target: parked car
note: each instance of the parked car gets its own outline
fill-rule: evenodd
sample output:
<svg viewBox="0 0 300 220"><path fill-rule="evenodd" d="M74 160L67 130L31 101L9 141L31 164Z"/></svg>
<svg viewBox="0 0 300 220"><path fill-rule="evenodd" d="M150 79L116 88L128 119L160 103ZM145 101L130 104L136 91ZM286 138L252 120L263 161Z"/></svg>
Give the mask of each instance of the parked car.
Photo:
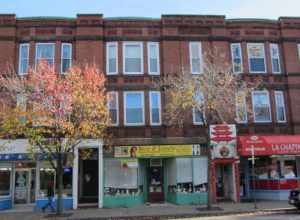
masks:
<svg viewBox="0 0 300 220"><path fill-rule="evenodd" d="M300 190L299 188L297 189L293 189L290 191L289 200L289 204L294 206L299 209L300 209Z"/></svg>

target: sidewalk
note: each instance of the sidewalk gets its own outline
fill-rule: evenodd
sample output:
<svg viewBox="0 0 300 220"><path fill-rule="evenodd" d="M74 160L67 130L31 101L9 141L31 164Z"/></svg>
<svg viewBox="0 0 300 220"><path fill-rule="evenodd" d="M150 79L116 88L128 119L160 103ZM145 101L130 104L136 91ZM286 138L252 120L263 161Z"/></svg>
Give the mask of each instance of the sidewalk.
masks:
<svg viewBox="0 0 300 220"><path fill-rule="evenodd" d="M147 205L131 208L98 209L94 208L73 210L64 212L69 216L63 218L51 217L47 214L42 213L26 212L19 211L15 212L13 210L7 211L0 211L0 220L33 220L46 219L65 220L69 219L80 220L112 219L148 219L146 220L155 219L159 219L182 218L186 217L209 216L248 213L262 211L287 211L295 209L292 206L288 205L287 201L258 201L258 209L255 210L253 203L239 203L237 204L228 202L224 203L219 203L213 206L214 208L209 211L205 209L205 206L194 205L190 206L179 206L171 204L154 204L147 206Z"/></svg>

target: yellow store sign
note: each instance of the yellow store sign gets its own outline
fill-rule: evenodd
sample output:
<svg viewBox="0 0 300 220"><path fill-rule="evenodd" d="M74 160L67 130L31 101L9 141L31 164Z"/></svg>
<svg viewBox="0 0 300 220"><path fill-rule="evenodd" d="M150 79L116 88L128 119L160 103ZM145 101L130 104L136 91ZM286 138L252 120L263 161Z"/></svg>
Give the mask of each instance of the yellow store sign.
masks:
<svg viewBox="0 0 300 220"><path fill-rule="evenodd" d="M149 146L119 146L115 147L114 157L119 157L140 158L155 157L166 157L187 156L195 156L200 155L200 145L151 145Z"/></svg>

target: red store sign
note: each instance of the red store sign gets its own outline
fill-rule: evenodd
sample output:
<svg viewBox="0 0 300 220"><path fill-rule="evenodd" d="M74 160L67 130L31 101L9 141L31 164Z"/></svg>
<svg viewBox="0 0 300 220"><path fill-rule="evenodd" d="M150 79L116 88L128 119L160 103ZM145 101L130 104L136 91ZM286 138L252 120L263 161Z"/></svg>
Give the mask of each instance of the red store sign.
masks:
<svg viewBox="0 0 300 220"><path fill-rule="evenodd" d="M299 154L300 156L300 135L293 135L271 136L261 136L254 135L250 136L239 136L238 139L238 149L239 155L244 156L251 156L251 151L254 146L254 153L256 156L259 155L294 155Z"/></svg>

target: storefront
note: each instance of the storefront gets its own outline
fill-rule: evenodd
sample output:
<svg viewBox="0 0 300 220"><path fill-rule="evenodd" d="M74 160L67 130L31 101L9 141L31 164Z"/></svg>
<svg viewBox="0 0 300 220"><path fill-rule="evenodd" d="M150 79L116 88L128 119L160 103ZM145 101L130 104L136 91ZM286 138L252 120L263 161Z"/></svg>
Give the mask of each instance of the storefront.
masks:
<svg viewBox="0 0 300 220"><path fill-rule="evenodd" d="M300 180L299 176L300 160L300 135L270 136L254 136L240 136L238 139L238 149L240 156L240 166L241 186L241 190L240 194L242 198L252 198L274 200L288 200L289 190L299 187ZM255 163L251 164L254 158Z"/></svg>
<svg viewBox="0 0 300 220"><path fill-rule="evenodd" d="M114 147L114 153L110 156L104 157L104 188L103 207L130 207L148 202L150 203L169 202L176 204L199 204L207 202L207 156L201 156L201 145L155 145L151 146L120 146Z"/></svg>

